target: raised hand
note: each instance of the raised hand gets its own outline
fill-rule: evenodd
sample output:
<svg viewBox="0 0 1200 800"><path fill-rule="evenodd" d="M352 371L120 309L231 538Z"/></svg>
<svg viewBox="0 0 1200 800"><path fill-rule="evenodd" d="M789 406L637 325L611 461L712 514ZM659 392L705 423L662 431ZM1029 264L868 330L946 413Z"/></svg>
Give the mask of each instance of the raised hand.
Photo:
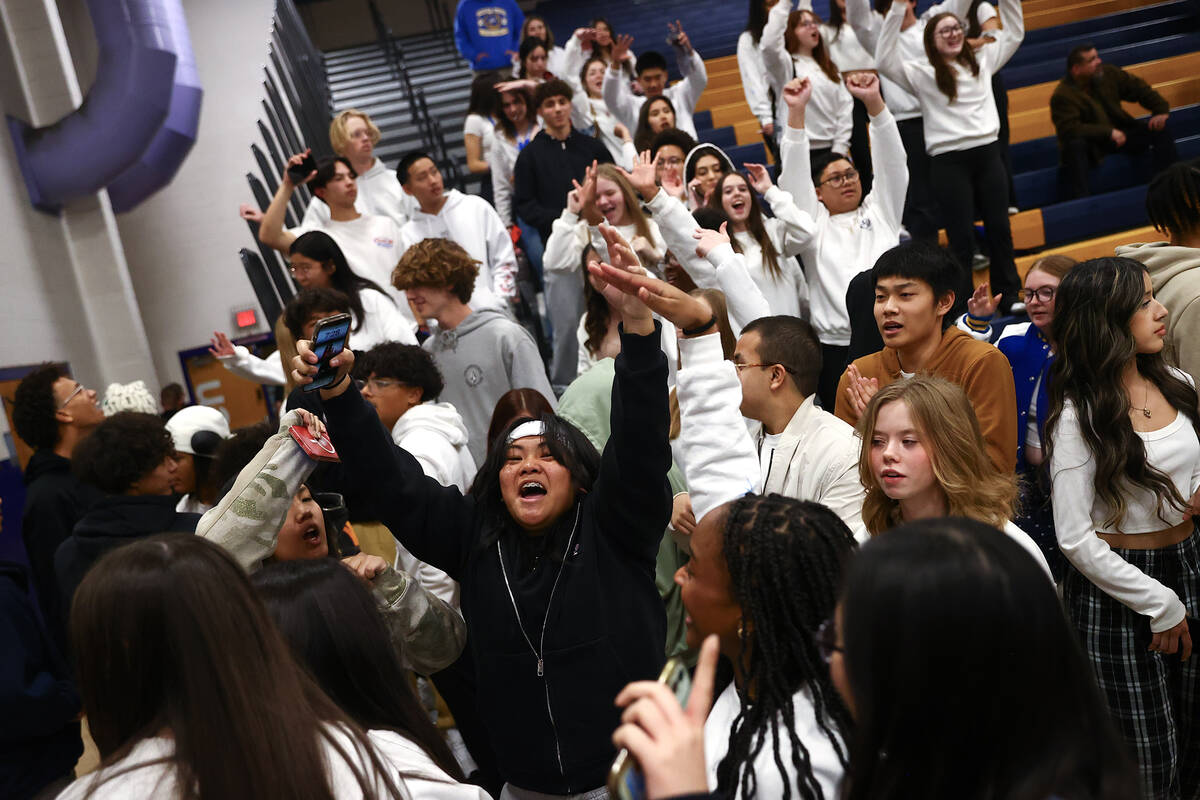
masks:
<svg viewBox="0 0 1200 800"><path fill-rule="evenodd" d="M580 189L576 188L568 192L567 197L567 210L574 214L579 215L582 209L583 204L580 195ZM578 183L574 182L576 187L578 187Z"/></svg>
<svg viewBox="0 0 1200 800"><path fill-rule="evenodd" d="M633 187L642 197L645 202L649 202L657 193L658 187L656 182L657 162L651 160L649 150L640 152L634 162L632 171L621 170Z"/></svg>
<svg viewBox="0 0 1200 800"><path fill-rule="evenodd" d="M239 207L239 216L243 219L260 224L264 216L263 212L259 209L247 203L242 203Z"/></svg>
<svg viewBox="0 0 1200 800"><path fill-rule="evenodd" d="M598 170L598 163L594 161L585 171L585 178L582 186L576 181L572 181L574 188L578 191L581 204L581 214L589 225L597 225L603 220L603 216L596 207L596 182Z"/></svg>
<svg viewBox="0 0 1200 800"><path fill-rule="evenodd" d="M624 326L627 331L645 334L653 330L653 319L650 311L635 293L627 293L609 282L609 277L606 272L596 273L600 281L599 289L612 309L620 314ZM611 264L604 265L618 276L644 275L645 271L641 266L632 248L616 229L606 224L601 224L599 229L606 242Z"/></svg>
<svg viewBox="0 0 1200 800"><path fill-rule="evenodd" d="M506 92L520 90L527 90L531 91L535 90L538 84L534 79L512 79L514 80L504 81L496 84L494 89L498 92Z"/></svg>
<svg viewBox="0 0 1200 800"><path fill-rule="evenodd" d="M860 71L849 74L846 79L846 86L851 95L864 103L870 115L875 116L883 110L884 102L881 93L879 77L872 72Z"/></svg>
<svg viewBox="0 0 1200 800"><path fill-rule="evenodd" d="M851 406L856 416L861 417L865 411L870 399L879 391L879 383L877 378L864 378L857 368L852 364L846 369L849 378L847 392Z"/></svg>
<svg viewBox="0 0 1200 800"><path fill-rule="evenodd" d="M220 358L230 357L235 355L235 349L233 344L227 335L221 331L214 331L210 342L209 353L215 357Z"/></svg>
<svg viewBox="0 0 1200 800"><path fill-rule="evenodd" d="M606 264L593 264L589 266L591 274L605 283L605 297L609 298L611 292L621 293L638 301L646 307L672 322L679 330L696 329L712 320L711 308L702 301L663 281L648 275L625 270ZM715 332L715 327L699 334Z"/></svg>
<svg viewBox="0 0 1200 800"><path fill-rule="evenodd" d="M365 553L361 553L341 559L342 564L367 584L388 566L387 562L381 557ZM333 535L337 532L329 532Z"/></svg>
<svg viewBox="0 0 1200 800"><path fill-rule="evenodd" d="M298 354L292 360L292 377L296 385L303 386L311 383L318 370L319 359L312 349L312 342L308 340L297 340L296 345ZM331 389L319 389L322 399L328 399L342 394L350 385L350 381L343 379L351 372L355 359L354 352L346 348L330 360L330 365L337 368L337 373Z"/></svg>
<svg viewBox="0 0 1200 800"><path fill-rule="evenodd" d="M813 86L808 78L794 78L784 85L783 91L785 102L790 108L797 108L804 109L807 105L811 97Z"/></svg>
<svg viewBox="0 0 1200 800"><path fill-rule="evenodd" d="M624 708L621 726L613 733L613 742L619 748L627 748L637 761L645 777L647 796L653 800L683 795L703 794L707 792L707 772L704 755L704 723L711 708L719 646L717 635L709 635L702 645L687 706L683 708L670 690L658 682L644 681L630 683L617 695L616 704Z"/></svg>
<svg viewBox="0 0 1200 800"><path fill-rule="evenodd" d="M288 174L288 167L293 166L299 166L307 156L311 155L311 149L306 149L304 152L292 155L285 164L282 173L281 182L288 186L293 186L305 184L312 180L317 175L317 170L313 170L301 181L297 185Z"/></svg>
<svg viewBox="0 0 1200 800"><path fill-rule="evenodd" d="M967 302L968 313L973 317L985 320L995 316L1002 294L990 295L990 284L985 282L976 288L974 292Z"/></svg>
<svg viewBox="0 0 1200 800"><path fill-rule="evenodd" d="M669 35L668 42L674 46L683 50L685 54L691 55L692 51L690 40L683 28L681 22L677 19L673 24L668 22Z"/></svg>
<svg viewBox="0 0 1200 800"><path fill-rule="evenodd" d="M699 257L707 257L708 253L719 246L730 243L730 238L727 233L728 222L722 222L719 231L706 228L696 228L692 237L698 241L696 252Z"/></svg>
<svg viewBox="0 0 1200 800"><path fill-rule="evenodd" d="M659 179L662 189L667 192L670 196L674 197L682 202L686 202L686 193L681 174L676 168L664 166L659 174Z"/></svg>
<svg viewBox="0 0 1200 800"><path fill-rule="evenodd" d="M611 54L611 63L614 69L620 69L620 64L629 56L629 51L634 39L633 35L624 34L614 37Z"/></svg>
<svg viewBox="0 0 1200 800"><path fill-rule="evenodd" d="M767 170L764 165L753 163L743 163L750 177L750 184L754 191L761 195L765 195L768 190L774 185Z"/></svg>

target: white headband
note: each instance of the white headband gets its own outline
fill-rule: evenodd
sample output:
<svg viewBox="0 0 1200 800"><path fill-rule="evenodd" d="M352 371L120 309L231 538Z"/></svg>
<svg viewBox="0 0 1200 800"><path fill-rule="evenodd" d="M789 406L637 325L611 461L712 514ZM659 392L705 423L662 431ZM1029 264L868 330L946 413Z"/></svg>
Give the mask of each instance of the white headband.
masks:
<svg viewBox="0 0 1200 800"><path fill-rule="evenodd" d="M545 428L544 423L538 420L529 420L517 426L508 437L507 444L510 444L519 439L532 436L544 436Z"/></svg>

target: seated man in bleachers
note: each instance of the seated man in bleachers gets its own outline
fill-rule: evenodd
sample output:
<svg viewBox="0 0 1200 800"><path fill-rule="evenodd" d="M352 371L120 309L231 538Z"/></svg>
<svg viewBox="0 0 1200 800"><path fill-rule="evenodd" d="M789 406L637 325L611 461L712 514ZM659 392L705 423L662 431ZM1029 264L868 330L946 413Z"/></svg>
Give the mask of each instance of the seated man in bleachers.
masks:
<svg viewBox="0 0 1200 800"><path fill-rule="evenodd" d="M613 46L610 69L606 71L603 86L603 98L612 114L632 131L637 127L639 112L643 103L661 95L667 96L674 106L676 117L675 126L694 137L698 136L692 116L696 103L707 85L707 74L703 59L695 51L682 27L670 26L673 45L682 80L673 86L667 87L668 73L666 58L656 51L644 51L637 60L635 70L639 84L644 93L642 97L634 95L621 65L634 37L619 36Z"/></svg>
<svg viewBox="0 0 1200 800"><path fill-rule="evenodd" d="M1066 170L1073 196L1081 197L1090 195L1088 174L1105 156L1117 152L1133 154L1152 149L1155 174L1178 160L1173 137L1167 126L1169 103L1145 81L1115 65L1103 63L1094 44L1083 44L1072 49L1067 57L1068 72L1056 87L1051 99L1051 115L1058 137L1062 164ZM1138 103L1153 114L1148 121L1136 119L1121 107L1123 101Z"/></svg>

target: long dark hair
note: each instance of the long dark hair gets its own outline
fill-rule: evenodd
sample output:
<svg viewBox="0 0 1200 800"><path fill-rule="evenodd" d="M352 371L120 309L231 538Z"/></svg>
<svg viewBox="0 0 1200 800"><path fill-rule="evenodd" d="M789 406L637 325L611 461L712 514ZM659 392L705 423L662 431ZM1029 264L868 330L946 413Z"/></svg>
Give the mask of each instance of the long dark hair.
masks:
<svg viewBox="0 0 1200 800"><path fill-rule="evenodd" d="M923 36L925 52L934 70L936 84L941 92L946 95L951 104L957 99L957 75L936 48L936 26L943 19L948 17L956 19L961 26L962 22L954 13L944 12L934 16L927 22ZM972 76L979 76L979 66L972 47L966 42L964 36L964 43L955 61L970 70Z"/></svg>
<svg viewBox="0 0 1200 800"><path fill-rule="evenodd" d="M376 798L375 781L382 780L390 796L401 796L379 756L362 731L300 670L239 566L222 548L200 537L175 534L141 539L111 552L97 562L80 585L71 608L71 637L88 724L105 766L119 762L140 741L170 730L174 752L163 760L174 771L187 796L231 798L289 797L333 800L322 744L335 750L355 776L365 798ZM352 754L332 736L334 730L344 734L356 752ZM360 757L374 774L366 774L358 765Z"/></svg>
<svg viewBox="0 0 1200 800"><path fill-rule="evenodd" d="M790 742L792 764L798 776L800 798L823 798L807 749L796 733L792 698L804 686L810 691L816 722L830 741L844 767L848 757L843 743L852 725L849 712L832 685L829 673L813 639L822 622L834 616L843 570L856 548L852 533L833 512L821 504L774 495L746 495L727 506L722 552L729 572L731 592L743 611L740 652L736 668L742 677L739 712L731 727L727 754L717 767L718 794L729 797L756 797L757 786L754 760L770 741L776 766L784 776L784 798L790 798L792 789L782 762L781 739Z"/></svg>
<svg viewBox="0 0 1200 800"><path fill-rule="evenodd" d="M519 63L519 78L527 78L526 61L529 55L536 49L540 47L545 51L548 58L550 48L543 39L536 37L527 37L522 40L520 44L518 53ZM552 75L547 68L546 75Z"/></svg>
<svg viewBox="0 0 1200 800"><path fill-rule="evenodd" d="M677 124L678 118L673 102L665 94L646 99L639 111L638 120L634 137L635 148L639 153L649 149L654 138L658 134L650 129L649 116L652 105L657 102L665 102L675 118Z"/></svg>
<svg viewBox="0 0 1200 800"><path fill-rule="evenodd" d="M526 113L525 119L531 126L536 124L532 93L524 88L516 88L503 93L497 92L497 108L496 125L508 139L515 142L517 137L517 129L515 124L509 119L502 106L503 94L507 93L520 96L525 103Z"/></svg>
<svg viewBox="0 0 1200 800"><path fill-rule="evenodd" d="M809 9L797 9L789 13L784 36L785 40L785 49L790 53L794 54L799 48L799 40L795 33L796 28L804 14L811 16L819 26L822 21L818 14ZM826 76L835 83L841 83L841 77L836 64L832 61L822 35L818 36L818 41L812 52L812 57Z"/></svg>
<svg viewBox="0 0 1200 800"><path fill-rule="evenodd" d="M472 81L466 115L475 114L493 119L501 112L498 106L498 94L495 90L495 85L501 81L501 76L495 72L484 72L477 75Z"/></svg>
<svg viewBox="0 0 1200 800"><path fill-rule="evenodd" d="M389 729L416 743L444 771L458 781L464 780L456 759L416 699L372 595L353 574L335 559L321 558L272 563L251 576L251 582L295 656L323 690L363 730Z"/></svg>
<svg viewBox="0 0 1200 800"><path fill-rule="evenodd" d="M355 273L348 263L342 251L333 238L323 231L309 231L296 238L290 246L289 253L302 255L325 265L332 265L334 268L330 278L332 288L345 294L349 300L350 308L355 317L356 325L352 330L359 331L364 323L365 314L360 296L362 290L374 290L393 302L388 294L376 283Z"/></svg>
<svg viewBox="0 0 1200 800"><path fill-rule="evenodd" d="M612 41L615 41L617 35L611 24L605 17L597 16L588 21L588 28L596 28L599 23L603 23L609 29L610 35L610 44L606 46L602 46L593 40L592 44L592 53L601 57L607 64L611 65Z"/></svg>
<svg viewBox="0 0 1200 800"><path fill-rule="evenodd" d="M749 0L747 24L745 30L751 33L753 41L756 45L760 43L762 31L767 22L768 15L765 0Z"/></svg>
<svg viewBox="0 0 1200 800"><path fill-rule="evenodd" d="M1056 292L1052 336L1058 354L1051 366L1049 390L1050 410L1046 421L1047 463L1055 447L1054 437L1067 400L1074 404L1081 432L1096 467L1095 492L1107 509L1106 526L1119 526L1125 517L1127 492L1131 486L1152 492L1158 502L1160 519L1166 505L1183 511L1187 504L1168 476L1147 462L1145 446L1129 419L1130 400L1122 381L1125 369L1134 360L1141 376L1155 385L1174 409L1186 415L1195 428L1199 420L1197 390L1170 371L1162 353L1138 354L1129 323L1143 301L1145 266L1129 258L1110 257L1088 260L1068 271Z"/></svg>
<svg viewBox="0 0 1200 800"><path fill-rule="evenodd" d="M901 525L866 544L848 567L841 605L843 660L856 716L844 796L848 800L954 797L964 800L1024 799L1113 800L1140 796L1135 769L1126 755L1088 665L1051 584L1035 561L1012 538L978 521L949 517ZM947 632L953 632L954 646L946 647Z"/></svg>
<svg viewBox="0 0 1200 800"><path fill-rule="evenodd" d="M728 180L736 178L745 182L749 190L750 210L746 223L748 232L760 245L768 274L777 279L783 274L779 265L779 255L766 229L761 208L756 196L745 177L740 172L726 172L719 180L709 200L709 206L725 213L722 200L723 187ZM730 242L735 252L743 252L735 236L730 235Z"/></svg>
<svg viewBox="0 0 1200 800"><path fill-rule="evenodd" d="M594 356L598 351L607 333L611 319L612 311L603 294L595 290L587 276L587 267L589 256L596 253L595 248L589 243L584 247L581 257L581 267L585 275L583 288L585 305L584 320L585 339L584 344L588 352Z"/></svg>

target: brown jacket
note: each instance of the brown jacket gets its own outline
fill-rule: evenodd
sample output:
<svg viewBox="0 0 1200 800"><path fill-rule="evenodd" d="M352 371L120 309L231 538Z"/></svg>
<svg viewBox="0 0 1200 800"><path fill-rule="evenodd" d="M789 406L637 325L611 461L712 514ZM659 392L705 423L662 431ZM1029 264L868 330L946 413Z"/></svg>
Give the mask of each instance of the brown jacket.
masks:
<svg viewBox="0 0 1200 800"><path fill-rule="evenodd" d="M1129 128L1135 124L1135 119L1122 108L1122 100L1137 103L1156 115L1169 113L1169 103L1143 79L1112 64L1102 64L1086 87L1082 87L1068 74L1057 85L1050 101L1051 117L1057 133L1060 151L1070 139L1083 138L1089 141L1092 159L1098 161L1107 153L1112 130Z"/></svg>
<svg viewBox="0 0 1200 800"><path fill-rule="evenodd" d="M988 455L1001 473L1012 473L1016 468L1017 416L1014 381L1011 367L1006 357L994 345L976 340L952 325L944 331L941 344L923 372L945 378L961 386L971 401L987 446ZM881 388L902 378L899 357L894 349L886 347L880 351L856 360L852 363L865 378L877 378ZM847 398L848 376L844 373L838 385L835 415L853 426L859 421Z"/></svg>

